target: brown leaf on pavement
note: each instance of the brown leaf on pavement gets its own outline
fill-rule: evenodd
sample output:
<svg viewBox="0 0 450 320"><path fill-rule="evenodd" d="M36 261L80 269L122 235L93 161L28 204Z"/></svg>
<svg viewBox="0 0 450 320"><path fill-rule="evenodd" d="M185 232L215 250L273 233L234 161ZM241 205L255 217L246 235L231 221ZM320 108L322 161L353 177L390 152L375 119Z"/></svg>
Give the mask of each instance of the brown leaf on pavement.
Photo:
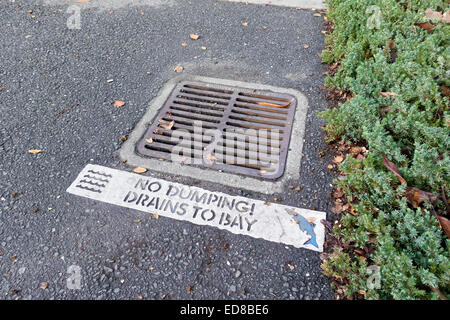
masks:
<svg viewBox="0 0 450 320"><path fill-rule="evenodd" d="M190 34L190 38L193 40L198 40L199 39L199 35L197 34Z"/></svg>
<svg viewBox="0 0 450 320"><path fill-rule="evenodd" d="M117 108L124 106L126 103L123 101L119 100L115 100L114 103L114 107L118 107Z"/></svg>
<svg viewBox="0 0 450 320"><path fill-rule="evenodd" d="M175 72L179 73L183 71L183 67L181 65L177 65L174 69Z"/></svg>
<svg viewBox="0 0 450 320"><path fill-rule="evenodd" d="M31 154L36 154L41 153L44 151L40 149L31 149L27 151Z"/></svg>
<svg viewBox="0 0 450 320"><path fill-rule="evenodd" d="M136 173L144 173L148 170L146 168L138 167L137 167L132 170Z"/></svg>

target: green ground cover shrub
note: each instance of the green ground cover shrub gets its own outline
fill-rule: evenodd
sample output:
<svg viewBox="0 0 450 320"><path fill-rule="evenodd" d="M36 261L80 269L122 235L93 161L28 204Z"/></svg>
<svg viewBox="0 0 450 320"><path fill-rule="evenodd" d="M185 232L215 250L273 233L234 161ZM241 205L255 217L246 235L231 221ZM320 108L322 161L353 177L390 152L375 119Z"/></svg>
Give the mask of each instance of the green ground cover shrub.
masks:
<svg viewBox="0 0 450 320"><path fill-rule="evenodd" d="M321 56L325 63L339 63L338 71L326 79L326 86L352 93L352 98L338 107L319 114L327 121L326 129L329 142L342 139L348 143L365 145L369 151L360 162L349 155L340 168L346 177L336 182L353 204L354 214L343 215L341 222L333 227L334 236L345 246L336 247L322 264L325 274L335 279L341 294L349 298L364 297L368 299L436 299L450 296L450 241L435 215L448 217L442 192L449 198L450 148L449 75L450 25L440 18L428 19L424 11L429 8L442 13L450 9L447 1L429 0L328 0L328 17L334 25L334 31L327 36L327 47ZM404 195L410 186L441 196L435 202L425 201L416 206ZM379 266L380 286L373 287L368 284L373 272L368 269L369 264ZM397 166L399 173L406 181L401 184L398 177L383 164L383 154ZM356 255L351 248L370 249L370 258Z"/></svg>

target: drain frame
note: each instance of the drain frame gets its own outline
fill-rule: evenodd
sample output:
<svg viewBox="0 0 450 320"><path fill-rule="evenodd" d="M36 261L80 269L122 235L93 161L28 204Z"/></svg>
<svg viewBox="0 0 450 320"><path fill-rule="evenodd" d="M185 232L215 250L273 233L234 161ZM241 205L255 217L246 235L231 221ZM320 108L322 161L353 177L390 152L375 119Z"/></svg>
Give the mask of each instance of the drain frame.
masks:
<svg viewBox="0 0 450 320"><path fill-rule="evenodd" d="M292 123L297 103L296 98L290 94L236 87L197 81L184 80L177 84L136 146L137 153L145 157L161 159L173 161L173 150L179 148L178 152L183 152L189 156L183 158L184 164L202 168L237 174L267 180L275 180L281 177L284 172L292 128ZM184 134L182 141L177 147L175 140L179 139L179 134ZM215 145L214 150L208 151L201 150L211 145ZM201 125L207 128L196 127L196 121L200 121ZM210 153L211 159L204 158L206 153ZM214 129L215 136L206 133ZM256 134L256 136L246 135L245 130L249 133ZM185 137L190 137L186 146ZM173 126L167 127L170 122Z"/></svg>
<svg viewBox="0 0 450 320"><path fill-rule="evenodd" d="M177 176L181 176L216 184L253 191L260 193L271 194L282 192L290 180L297 180L300 176L300 166L302 157L303 141L305 129L305 124L308 107L308 100L302 93L297 90L254 83L184 74L170 79L149 104L147 110L118 152L119 158L132 167L143 167L161 173ZM146 132L150 123L156 118L164 104L177 85L180 81L197 81L227 86L289 94L295 97L297 102L292 127L285 166L284 174L277 181L265 180L259 178L244 176L238 174L211 170L206 167L200 167L146 157L139 154L136 149L136 145Z"/></svg>

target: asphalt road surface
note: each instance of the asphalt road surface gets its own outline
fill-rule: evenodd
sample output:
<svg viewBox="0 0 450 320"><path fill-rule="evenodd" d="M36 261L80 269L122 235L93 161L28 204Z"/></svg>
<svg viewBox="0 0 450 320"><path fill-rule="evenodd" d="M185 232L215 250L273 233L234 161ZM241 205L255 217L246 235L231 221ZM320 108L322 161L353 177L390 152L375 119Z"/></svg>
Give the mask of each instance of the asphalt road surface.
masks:
<svg viewBox="0 0 450 320"><path fill-rule="evenodd" d="M158 177L208 189L270 201L276 196L282 204L329 212L328 195L332 178L326 169L330 159L316 112L327 107L318 87L323 84L325 66L321 65L319 54L323 48L323 17L314 16L314 11L208 0L134 1L93 1L75 4L80 8L80 29L67 28L75 26L73 1L0 1L0 185L0 299L333 299L328 279L321 274L319 253L234 234L211 227L200 226L163 217L156 219L147 214L71 195L64 191L88 162L131 172L130 167L120 161L117 152L122 142L120 138L129 134L145 112L148 104L168 80L178 75L173 71L175 66L182 65L185 73L265 84L295 89L307 96L309 104L300 180L291 182L294 189L270 196L165 174L151 173ZM67 287L69 266L78 266L81 278L81 289ZM123 100L127 104L120 108L113 107L113 100ZM31 155L29 149L43 149L42 153ZM190 32L201 36L195 41L189 39Z"/></svg>

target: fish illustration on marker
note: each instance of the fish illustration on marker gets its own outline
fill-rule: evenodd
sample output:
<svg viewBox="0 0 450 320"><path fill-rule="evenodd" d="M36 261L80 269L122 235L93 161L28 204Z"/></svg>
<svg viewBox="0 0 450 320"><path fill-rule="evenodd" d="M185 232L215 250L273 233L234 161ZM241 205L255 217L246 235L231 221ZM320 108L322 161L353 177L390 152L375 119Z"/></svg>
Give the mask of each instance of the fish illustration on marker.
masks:
<svg viewBox="0 0 450 320"><path fill-rule="evenodd" d="M317 248L319 247L316 241L316 235L314 231L314 228L315 224L308 221L302 216L299 214L290 209L285 209L287 213L293 217L296 221L297 222L300 229L301 230L305 232L312 237L310 239L304 243L304 245L309 244L313 245Z"/></svg>

